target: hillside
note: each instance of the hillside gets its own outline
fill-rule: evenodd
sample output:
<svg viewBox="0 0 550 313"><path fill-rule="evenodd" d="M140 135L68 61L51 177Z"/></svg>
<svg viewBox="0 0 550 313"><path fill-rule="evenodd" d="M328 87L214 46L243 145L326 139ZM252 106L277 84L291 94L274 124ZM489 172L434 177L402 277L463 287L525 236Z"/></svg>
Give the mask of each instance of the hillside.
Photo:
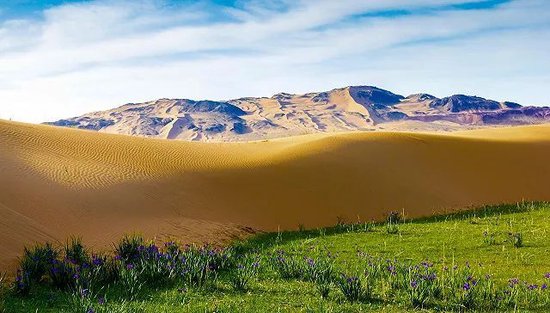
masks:
<svg viewBox="0 0 550 313"><path fill-rule="evenodd" d="M360 132L336 134L320 134L253 143L204 143L160 140L98 133L57 127L0 121L0 252L0 268L12 265L23 246L35 241L62 240L71 235L80 235L92 246L101 247L109 244L124 233L135 230L149 237L177 236L190 241L221 241L248 234L250 227L261 230L295 229L301 224L307 227L333 225L339 217L351 220L381 218L391 209L405 209L410 216L429 215L436 211L473 205L531 200L550 200L549 180L550 126L534 126L502 129L502 133L488 130L442 135L408 133Z"/></svg>
<svg viewBox="0 0 550 313"><path fill-rule="evenodd" d="M158 138L177 139L193 141L244 141L306 134L366 130L433 131L450 131L499 125L522 125L546 123L550 122L550 107L524 107L516 103L495 101L473 96L455 95L440 99L428 94L416 94L405 97L376 87L366 86L352 86L329 91L303 94L280 93L268 98L244 98L226 101L197 101L185 99L162 99L141 103L132 103L110 110L91 113L78 117L60 120L49 124L112 133Z"/></svg>

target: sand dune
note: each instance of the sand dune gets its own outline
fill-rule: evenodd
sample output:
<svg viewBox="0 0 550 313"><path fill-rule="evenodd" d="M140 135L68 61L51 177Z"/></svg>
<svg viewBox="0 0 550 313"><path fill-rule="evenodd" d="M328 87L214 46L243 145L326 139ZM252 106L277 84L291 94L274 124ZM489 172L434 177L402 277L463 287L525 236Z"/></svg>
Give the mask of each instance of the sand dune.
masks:
<svg viewBox="0 0 550 313"><path fill-rule="evenodd" d="M437 211L475 205L527 200L550 200L550 126L532 126L449 134L361 133L320 134L250 143L210 143L169 141L114 135L47 126L0 121L0 269L11 269L23 247L35 241L54 240L62 241L70 235L79 235L96 248L109 245L124 233L134 231L157 237L177 236L187 241L222 241L248 233L244 226L260 230L295 229L301 224L310 227L335 224L339 215L349 220L381 218L390 210L405 210L409 216L427 215Z"/></svg>

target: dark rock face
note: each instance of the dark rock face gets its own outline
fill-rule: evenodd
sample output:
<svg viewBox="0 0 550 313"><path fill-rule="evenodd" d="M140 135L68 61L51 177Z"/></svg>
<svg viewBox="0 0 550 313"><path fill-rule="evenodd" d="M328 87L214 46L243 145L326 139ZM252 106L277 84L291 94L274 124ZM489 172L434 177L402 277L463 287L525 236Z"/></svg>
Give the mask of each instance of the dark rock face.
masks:
<svg viewBox="0 0 550 313"><path fill-rule="evenodd" d="M234 105L227 102L221 102L204 100L200 101L188 100L178 100L173 106L178 108L180 113L186 113L209 112L213 112L225 114L235 116L239 116L246 115L246 112L239 108Z"/></svg>
<svg viewBox="0 0 550 313"><path fill-rule="evenodd" d="M233 131L238 134L244 134L249 132L252 130L243 122L235 122L233 125L232 131Z"/></svg>
<svg viewBox="0 0 550 313"><path fill-rule="evenodd" d="M518 103L505 101L504 103L503 101L503 105L507 108L519 108L523 107L519 104Z"/></svg>
<svg viewBox="0 0 550 313"><path fill-rule="evenodd" d="M103 119L93 119L84 117L79 119L66 119L60 120L55 122L47 123L46 124L57 126L69 127L73 127L82 129L93 130L97 131L101 129L115 124L115 121L111 120Z"/></svg>
<svg viewBox="0 0 550 313"><path fill-rule="evenodd" d="M497 110L501 108L499 102L485 99L480 97L475 96L457 95L435 100L430 104L430 107L435 108L442 107L447 109L447 111L457 113L455 112L472 111L480 111Z"/></svg>
<svg viewBox="0 0 550 313"><path fill-rule="evenodd" d="M369 86L361 86L359 87L350 87L350 92L355 101L362 104L370 104L375 106L375 108L385 108L386 106L398 103L405 97L392 93L392 92L375 87Z"/></svg>
<svg viewBox="0 0 550 313"><path fill-rule="evenodd" d="M401 112L395 111L391 111L393 112L388 112L385 114L387 119L392 120L402 120L407 118L409 116L406 114Z"/></svg>
<svg viewBox="0 0 550 313"><path fill-rule="evenodd" d="M530 121L535 120L550 120L550 107L522 107L517 109L502 110L494 112L485 112L482 117L483 124L498 125L514 125L529 124Z"/></svg>

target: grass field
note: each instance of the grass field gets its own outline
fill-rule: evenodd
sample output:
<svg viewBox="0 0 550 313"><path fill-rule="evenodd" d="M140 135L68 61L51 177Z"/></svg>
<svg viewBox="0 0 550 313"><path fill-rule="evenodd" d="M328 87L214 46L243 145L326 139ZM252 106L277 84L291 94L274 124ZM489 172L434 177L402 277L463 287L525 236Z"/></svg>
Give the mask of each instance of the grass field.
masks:
<svg viewBox="0 0 550 313"><path fill-rule="evenodd" d="M550 280L550 203L521 203L483 208L458 214L413 220L402 219L400 214L390 215L387 222L379 223L341 221L333 228L262 234L226 249L182 247L182 252L173 252L176 248L170 243L157 251L155 247L133 238L118 247L115 257L102 258L80 251L77 243L68 246L69 254L61 252L57 259L71 264L62 268L71 276L65 281L51 278L52 268L34 282L20 274L20 285L5 286L0 306L4 312L369 312L407 312L413 310L436 311L519 311L548 312L550 308L550 291L546 287ZM112 277L98 278L82 268L101 264ZM190 265L179 271L168 259L175 254ZM156 261L139 261L154 250ZM86 273L89 280L74 276ZM106 282L95 284L90 277ZM160 261L164 256L168 261Z"/></svg>

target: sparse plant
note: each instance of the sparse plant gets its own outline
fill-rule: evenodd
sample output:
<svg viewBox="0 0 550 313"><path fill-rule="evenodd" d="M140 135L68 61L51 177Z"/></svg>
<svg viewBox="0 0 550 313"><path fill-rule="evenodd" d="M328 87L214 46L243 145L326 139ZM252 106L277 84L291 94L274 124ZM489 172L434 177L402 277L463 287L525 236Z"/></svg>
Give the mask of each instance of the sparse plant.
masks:
<svg viewBox="0 0 550 313"><path fill-rule="evenodd" d="M66 243L64 253L65 251L65 259L69 262L76 265L80 265L80 266L84 264L89 263L90 259L88 252L82 243L80 238L76 237L73 237Z"/></svg>
<svg viewBox="0 0 550 313"><path fill-rule="evenodd" d="M400 223L402 221L403 217L399 212L395 211L391 211L390 213L389 211L387 218L386 217L386 222L394 224Z"/></svg>
<svg viewBox="0 0 550 313"><path fill-rule="evenodd" d="M235 290L242 291L247 290L250 280L257 275L259 266L259 261L257 257L249 256L240 257L237 265L235 269L231 273L230 278L230 282L232 286Z"/></svg>
<svg viewBox="0 0 550 313"><path fill-rule="evenodd" d="M523 247L524 243L523 242L523 238L522 233L518 233L520 232L516 233L510 233L509 235L513 246L517 248Z"/></svg>
<svg viewBox="0 0 550 313"><path fill-rule="evenodd" d="M495 245L497 244L496 235L495 233L489 232L489 230L487 230L483 232L483 242L487 245Z"/></svg>
<svg viewBox="0 0 550 313"><path fill-rule="evenodd" d="M115 257L126 263L132 262L138 258L140 254L139 248L144 246L144 241L142 236L138 235L125 235L115 246L115 251L116 255Z"/></svg>
<svg viewBox="0 0 550 313"><path fill-rule="evenodd" d="M357 276L349 276L345 274L341 274L341 276L338 281L338 285L341 291L347 300L351 302L355 302L360 300L363 296L363 287L360 278Z"/></svg>
<svg viewBox="0 0 550 313"><path fill-rule="evenodd" d="M19 269L16 276L14 283L13 289L16 294L21 296L25 296L29 295L31 288L31 282L30 275L27 273Z"/></svg>
<svg viewBox="0 0 550 313"><path fill-rule="evenodd" d="M386 232L389 234L399 234L400 230L398 224L388 221L386 225Z"/></svg>
<svg viewBox="0 0 550 313"><path fill-rule="evenodd" d="M126 298L131 301L136 299L139 295L141 291L144 286L144 282L140 278L142 270L135 267L131 262L127 264L121 264L121 267L119 271L120 275L119 280L123 288Z"/></svg>
<svg viewBox="0 0 550 313"><path fill-rule="evenodd" d="M304 266L298 261L296 257L288 254L282 250L278 250L270 259L271 265L279 274L282 278L287 279L300 279L304 277Z"/></svg>

